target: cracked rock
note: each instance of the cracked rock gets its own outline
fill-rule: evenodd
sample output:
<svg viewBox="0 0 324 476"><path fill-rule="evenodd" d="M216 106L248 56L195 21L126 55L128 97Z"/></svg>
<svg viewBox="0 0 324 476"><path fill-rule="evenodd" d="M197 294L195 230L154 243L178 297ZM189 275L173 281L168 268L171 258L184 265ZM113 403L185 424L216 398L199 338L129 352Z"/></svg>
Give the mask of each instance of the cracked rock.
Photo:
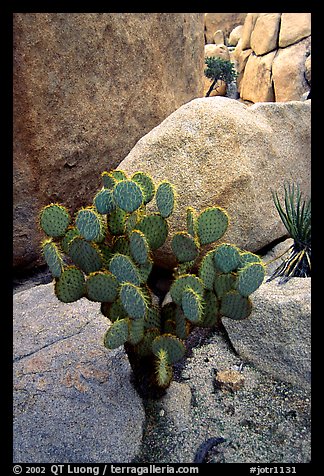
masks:
<svg viewBox="0 0 324 476"><path fill-rule="evenodd" d="M100 304L83 299L71 304L63 304L55 297L52 283L35 287L14 295L14 404L14 462L25 463L107 463L130 462L138 452L142 439L142 428L145 418L142 402L130 382L130 365L123 349L108 351L103 345L103 336L110 323L100 312Z"/></svg>

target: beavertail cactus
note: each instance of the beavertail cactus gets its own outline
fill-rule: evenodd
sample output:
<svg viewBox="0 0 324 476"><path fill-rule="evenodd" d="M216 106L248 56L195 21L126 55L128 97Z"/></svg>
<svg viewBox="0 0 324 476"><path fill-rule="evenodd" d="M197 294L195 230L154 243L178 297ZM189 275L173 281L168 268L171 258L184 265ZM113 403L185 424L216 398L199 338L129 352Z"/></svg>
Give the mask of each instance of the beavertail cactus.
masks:
<svg viewBox="0 0 324 476"><path fill-rule="evenodd" d="M166 389L172 380L172 365L185 356L185 340L194 327L217 327L223 315L235 319L246 319L252 310L250 295L262 284L264 277L264 267L259 257L228 243L221 243L205 252L204 245L210 245L221 239L227 228L229 220L226 211L219 207L213 206L199 212L188 206L186 217L187 229L175 233L171 240L171 247L178 263L174 271L173 281L170 288L171 302L161 308L156 303L148 282L154 261L154 251L165 243L169 230L168 219L174 210L176 194L172 184L165 180L155 186L151 177L143 172L137 172L129 178L121 169L102 173L103 187L95 194L92 205L78 210L73 218L66 207L56 203L45 206L40 212L39 224L46 236L41 245L42 252L54 279L56 296L61 302L70 303L82 298L101 303L101 313L111 321L103 340L106 349L114 349L124 345L127 352L136 378L149 388ZM155 199L156 212L149 212L146 205ZM149 377L145 380L142 376L147 372Z"/></svg>

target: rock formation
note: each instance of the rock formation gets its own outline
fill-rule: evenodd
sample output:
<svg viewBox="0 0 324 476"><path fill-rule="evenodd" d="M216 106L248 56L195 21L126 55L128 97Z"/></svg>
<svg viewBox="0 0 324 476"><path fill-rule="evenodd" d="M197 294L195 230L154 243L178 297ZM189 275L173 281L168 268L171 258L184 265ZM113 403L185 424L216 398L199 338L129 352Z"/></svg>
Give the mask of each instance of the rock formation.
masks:
<svg viewBox="0 0 324 476"><path fill-rule="evenodd" d="M39 248L40 235L37 229L37 217L40 207L52 201L64 202L74 209L88 203L97 186L100 173L118 165L139 139L180 106L203 93L204 42L203 31L204 13L15 13L14 18L14 54L13 58L14 110L14 166L13 170L14 188L14 267L19 269L40 265Z"/></svg>
<svg viewBox="0 0 324 476"><path fill-rule="evenodd" d="M239 75L237 82L241 100L253 102L273 101L282 102L296 100L301 100L304 94L310 90L310 82L306 79L309 75L310 63L307 59L311 52L311 13L248 13L245 20L241 37L236 47L235 54L236 65Z"/></svg>

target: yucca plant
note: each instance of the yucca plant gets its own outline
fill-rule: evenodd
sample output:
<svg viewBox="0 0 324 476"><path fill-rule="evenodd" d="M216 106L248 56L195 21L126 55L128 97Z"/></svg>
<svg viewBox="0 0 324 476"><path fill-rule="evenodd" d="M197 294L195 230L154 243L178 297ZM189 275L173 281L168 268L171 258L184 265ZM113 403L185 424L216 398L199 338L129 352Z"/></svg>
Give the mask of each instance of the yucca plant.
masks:
<svg viewBox="0 0 324 476"><path fill-rule="evenodd" d="M306 200L302 200L302 195L299 185L286 183L284 186L285 195L284 202L284 208L281 204L277 193L272 191L273 200L280 217L289 235L294 241L292 245L287 251L289 253L286 259L276 269L267 281L270 281L277 277L281 277L280 282L284 282L293 277L307 277L311 276L311 199Z"/></svg>

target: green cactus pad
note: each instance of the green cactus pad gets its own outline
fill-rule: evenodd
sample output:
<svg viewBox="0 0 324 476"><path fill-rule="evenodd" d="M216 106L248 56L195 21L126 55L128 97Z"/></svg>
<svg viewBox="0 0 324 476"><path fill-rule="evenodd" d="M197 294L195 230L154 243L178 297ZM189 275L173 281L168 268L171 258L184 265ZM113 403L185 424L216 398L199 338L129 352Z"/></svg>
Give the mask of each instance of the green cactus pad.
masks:
<svg viewBox="0 0 324 476"><path fill-rule="evenodd" d="M128 342L135 346L137 344L143 339L144 335L144 319L129 319L129 329Z"/></svg>
<svg viewBox="0 0 324 476"><path fill-rule="evenodd" d="M116 205L113 199L113 195L111 190L104 188L103 187L96 195L93 202L96 209L98 213L103 214L108 214L112 212L116 207Z"/></svg>
<svg viewBox="0 0 324 476"><path fill-rule="evenodd" d="M252 302L248 297L242 296L239 292L235 290L231 290L222 297L220 311L221 315L236 320L242 320L247 318L250 314L252 310Z"/></svg>
<svg viewBox="0 0 324 476"><path fill-rule="evenodd" d="M171 241L171 247L173 252L180 263L192 261L196 259L199 253L199 246L198 244L191 235L185 232L178 232L174 234L174 235Z"/></svg>
<svg viewBox="0 0 324 476"><path fill-rule="evenodd" d="M69 254L69 248L70 244L72 241L76 236L80 236L79 231L78 232L77 228L73 227L70 226L67 230L61 242L61 247L63 251L67 254Z"/></svg>
<svg viewBox="0 0 324 476"><path fill-rule="evenodd" d="M210 250L203 258L199 267L198 274L203 283L205 288L209 290L213 290L214 281L216 276L216 272L214 264L214 260L213 253L214 255L214 250Z"/></svg>
<svg viewBox="0 0 324 476"><path fill-rule="evenodd" d="M131 257L131 251L130 247L129 238L125 235L121 235L116 238L115 237L113 241L112 252L115 254L119 253Z"/></svg>
<svg viewBox="0 0 324 476"><path fill-rule="evenodd" d="M125 310L131 318L136 319L144 318L146 314L147 310L147 303L145 297L141 288L130 283L123 283L120 288L120 299Z"/></svg>
<svg viewBox="0 0 324 476"><path fill-rule="evenodd" d="M222 273L228 273L232 271L237 269L240 264L240 253L239 249L235 246L230 244L225 243L216 247L214 251L214 263L217 269Z"/></svg>
<svg viewBox="0 0 324 476"><path fill-rule="evenodd" d="M161 318L159 309L155 306L149 306L147 310L147 313L145 317L144 323L145 329L154 328L160 329L161 323Z"/></svg>
<svg viewBox="0 0 324 476"><path fill-rule="evenodd" d="M152 200L154 196L155 192L155 186L153 181L151 177L148 175L142 172L137 172L130 178L139 185L142 191L143 195L143 203L146 204Z"/></svg>
<svg viewBox="0 0 324 476"><path fill-rule="evenodd" d="M188 207L186 211L186 220L187 230L189 234L195 238L197 237L197 221L196 212L193 207Z"/></svg>
<svg viewBox="0 0 324 476"><path fill-rule="evenodd" d="M108 349L114 349L119 347L124 344L128 340L129 324L129 319L121 319L116 321L115 321L107 331L104 337L104 346Z"/></svg>
<svg viewBox="0 0 324 476"><path fill-rule="evenodd" d="M156 357L156 381L158 385L162 388L166 388L169 386L172 379L172 368L168 362L168 353L164 349L160 349L157 354Z"/></svg>
<svg viewBox="0 0 324 476"><path fill-rule="evenodd" d="M99 245L98 243L98 248L101 254L102 261L103 267L107 269L109 266L110 259L112 258L113 254L112 250L109 246L104 243L100 243Z"/></svg>
<svg viewBox="0 0 324 476"><path fill-rule="evenodd" d="M174 318L175 320L175 332L177 337L181 339L185 339L188 337L189 333L189 326L190 326L180 306L176 305Z"/></svg>
<svg viewBox="0 0 324 476"><path fill-rule="evenodd" d="M105 234L105 228L103 219L101 215L95 211L94 207L89 207L81 209L77 213L75 223L80 235L84 237L88 241L100 242L104 240Z"/></svg>
<svg viewBox="0 0 324 476"><path fill-rule="evenodd" d="M188 287L192 288L192 289L202 297L204 292L204 287L203 283L201 279L193 275L188 274L184 274L175 279L172 284L170 288L170 293L173 300L176 304L181 305L182 303L182 297L184 289Z"/></svg>
<svg viewBox="0 0 324 476"><path fill-rule="evenodd" d="M153 266L153 262L150 258L149 260L146 264L138 266L137 270L139 274L140 283L142 284L146 283L152 270Z"/></svg>
<svg viewBox="0 0 324 476"><path fill-rule="evenodd" d="M207 208L198 215L197 220L197 232L199 240L202 245L210 244L218 240L222 237L226 230L228 226L228 216L225 210L224 210L219 207L211 207Z"/></svg>
<svg viewBox="0 0 324 476"><path fill-rule="evenodd" d="M166 240L168 233L168 225L165 219L158 213L154 213L149 215L144 216L137 225L137 229L144 233L147 239L150 249L154 250L162 246Z"/></svg>
<svg viewBox="0 0 324 476"><path fill-rule="evenodd" d="M127 180L127 174L122 170L113 170L110 172L112 176L116 181L120 181Z"/></svg>
<svg viewBox="0 0 324 476"><path fill-rule="evenodd" d="M186 262L178 264L178 265L175 269L175 276L178 276L189 273L195 262L195 260L187 262Z"/></svg>
<svg viewBox="0 0 324 476"><path fill-rule="evenodd" d="M240 255L240 263L239 268L241 268L250 263L261 263L262 265L262 261L261 258L257 255L253 253L249 252L241 252Z"/></svg>
<svg viewBox="0 0 324 476"><path fill-rule="evenodd" d="M109 265L109 270L116 278L119 283L128 282L138 286L140 285L140 280L138 272L136 266L133 262L130 257L122 254L116 253L111 259Z"/></svg>
<svg viewBox="0 0 324 476"><path fill-rule="evenodd" d="M97 271L102 267L103 260L101 254L99 247L95 244L90 243L80 236L76 236L71 242L69 248L69 254L75 265L81 269L87 274Z"/></svg>
<svg viewBox="0 0 324 476"><path fill-rule="evenodd" d="M69 225L71 219L68 210L64 206L57 204L53 203L44 207L41 211L39 219L42 230L49 236L55 238L64 236Z"/></svg>
<svg viewBox="0 0 324 476"><path fill-rule="evenodd" d="M204 296L204 310L202 320L195 325L206 327L213 327L220 322L219 313L219 304L218 300L216 296L213 291L206 290Z"/></svg>
<svg viewBox="0 0 324 476"><path fill-rule="evenodd" d="M136 211L130 214L126 219L126 233L129 235L137 226L137 224L140 218L139 211L140 210L136 210Z"/></svg>
<svg viewBox="0 0 324 476"><path fill-rule="evenodd" d="M85 281L84 275L80 270L73 266L71 266L64 269L61 274L60 278L56 280L55 287L55 293L58 299L64 303L68 303L76 301L82 297L83 297L85 289L84 285Z"/></svg>
<svg viewBox="0 0 324 476"><path fill-rule="evenodd" d="M102 303L102 304L103 310L107 313L105 315L104 311L103 314L107 317L113 322L114 322L119 319L122 319L128 317L128 315L123 306L120 299L118 297L113 303ZM105 304L108 306L106 307L103 306Z"/></svg>
<svg viewBox="0 0 324 476"><path fill-rule="evenodd" d="M156 337L152 343L152 350L156 357L161 349L166 351L168 355L168 364L172 364L182 359L185 353L185 347L182 341L176 337L170 334L163 334L160 336Z"/></svg>
<svg viewBox="0 0 324 476"><path fill-rule="evenodd" d="M216 294L219 299L226 293L235 287L236 276L230 273L225 273L223 274L218 274L215 276L214 285L214 290Z"/></svg>
<svg viewBox="0 0 324 476"><path fill-rule="evenodd" d="M144 265L148 262L150 249L147 240L145 236L141 231L137 230L133 230L129 236L130 248L132 256L136 263L141 264L139 265Z"/></svg>
<svg viewBox="0 0 324 476"><path fill-rule="evenodd" d="M155 197L157 206L161 216L165 218L169 217L172 213L174 208L175 202L175 196L174 187L167 181L162 181L158 186L156 191L156 195Z"/></svg>
<svg viewBox="0 0 324 476"><path fill-rule="evenodd" d="M117 181L110 172L104 171L101 175L103 183L104 188L108 190L112 190L117 182Z"/></svg>
<svg viewBox="0 0 324 476"><path fill-rule="evenodd" d="M131 180L121 180L123 181L117 182L113 190L113 197L116 204L119 208L127 212L133 212L141 206L143 202L143 194L139 185L135 182Z"/></svg>
<svg viewBox="0 0 324 476"><path fill-rule="evenodd" d="M144 357L152 354L152 343L157 336L161 334L160 333L159 329L155 328L150 328L145 330L143 339L136 345L135 350L141 357Z"/></svg>
<svg viewBox="0 0 324 476"><path fill-rule="evenodd" d="M59 278L62 272L63 268L63 261L62 254L57 245L50 239L45 239L41 244L41 249L45 260L53 277L55 278Z"/></svg>
<svg viewBox="0 0 324 476"><path fill-rule="evenodd" d="M193 289L189 287L184 289L182 296L182 308L183 312L186 317L190 322L195 323L201 321L203 313L203 301L200 295L193 290Z"/></svg>
<svg viewBox="0 0 324 476"><path fill-rule="evenodd" d="M260 263L251 263L238 270L236 282L236 288L242 296L248 296L254 292L262 283L264 279L265 275L265 270L264 266Z"/></svg>
<svg viewBox="0 0 324 476"><path fill-rule="evenodd" d="M126 226L127 212L119 208L117 209L116 209L107 216L107 221L109 230L112 235L121 235L125 234L126 230Z"/></svg>
<svg viewBox="0 0 324 476"><path fill-rule="evenodd" d="M99 272L91 273L88 277L86 281L86 291L88 299L93 301L104 302L113 302L117 298L118 290L118 283L114 275L107 271L103 272Z"/></svg>

